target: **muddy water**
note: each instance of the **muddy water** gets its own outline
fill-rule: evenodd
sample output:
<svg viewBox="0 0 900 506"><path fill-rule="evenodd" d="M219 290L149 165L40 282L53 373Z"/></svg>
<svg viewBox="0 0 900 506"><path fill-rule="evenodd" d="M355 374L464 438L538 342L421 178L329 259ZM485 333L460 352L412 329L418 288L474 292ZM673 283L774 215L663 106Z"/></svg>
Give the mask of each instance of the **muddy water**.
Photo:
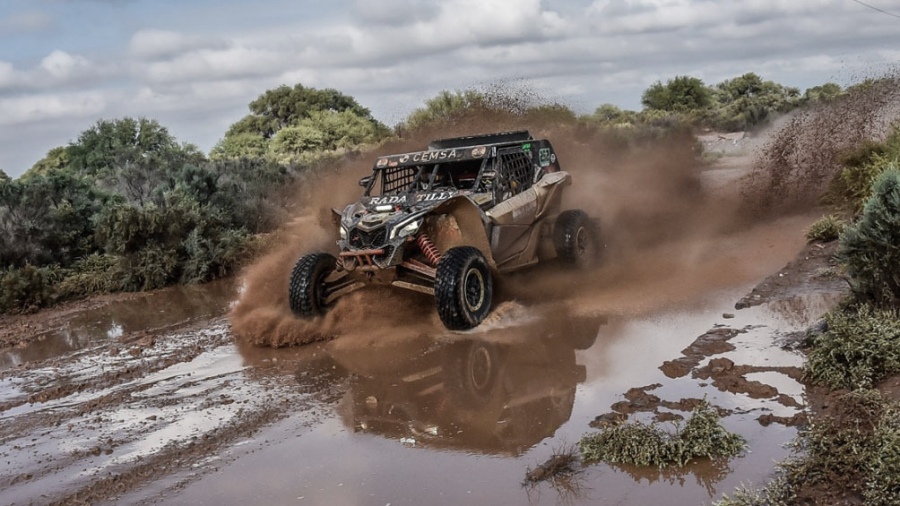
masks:
<svg viewBox="0 0 900 506"><path fill-rule="evenodd" d="M703 504L745 482L762 481L773 469L773 462L787 456L782 444L792 438L795 430L776 425L762 427L755 419L764 412L788 417L798 409L782 405L773 398L759 399L719 391L715 386L690 378L671 381L657 369L713 324L726 322L721 316L740 291L723 292L695 306L633 318L612 318L566 315L577 329L536 332L527 326L440 342L424 340L402 350L393 348L386 356L368 353L352 356L336 353L333 378L342 394L329 400L330 413L311 426L299 412L253 437L253 448L246 455L181 490L175 498L186 503L212 504L241 502L323 504L556 504L563 498L575 504ZM725 464L696 463L676 472L596 465L588 467L579 477L575 490L560 490L548 484L523 488L524 473L548 459L555 451L573 444L589 430L589 423L632 387L659 384L653 393L666 400L707 397L713 404L741 411L724 419L725 426L750 440L748 453ZM772 346L772 332L798 329L831 300L809 300L810 313L784 316L768 307L751 309L728 323L734 327L766 325L741 335L741 351L728 354L735 362L750 360L772 366L799 366L799 356ZM781 373L771 373L761 379L802 403L802 386Z"/></svg>
<svg viewBox="0 0 900 506"><path fill-rule="evenodd" d="M204 285L177 286L151 294L134 294L133 298L109 304L95 310L76 312L59 325L51 325L39 334L40 344L0 352L0 370L18 366L28 362L36 362L62 356L111 341L125 340L138 334L147 335L165 332L167 328L183 326L192 322L202 322L223 314L237 295L233 281L218 281Z"/></svg>
<svg viewBox="0 0 900 506"><path fill-rule="evenodd" d="M330 342L277 350L236 345L224 315L236 295L233 284L164 292L77 315L33 345L0 354L0 459L7 463L0 475L0 503L11 504L61 501L188 504L661 504L704 504L746 483L764 481L787 452L783 447L796 430L776 423L764 426L757 419L765 413L788 418L802 408L803 388L786 371L801 365L800 355L777 346L780 335L805 328L836 299L829 294L812 294L736 312L733 304L764 276L779 269L801 249L800 231L815 218L807 215L751 229L693 251L673 245L673 250L695 259L671 271L665 263L650 265L639 283L613 279L601 289L585 289L574 282L570 294L549 302L506 302L491 323L469 333L429 332L374 344L359 336L345 336ZM606 413L636 387L660 399L660 411L687 416L677 405L680 400L704 398L730 412L722 424L748 439L748 452L725 463L696 462L674 472L599 464L586 467L566 489L546 483L523 487L525 472L578 441L598 415ZM715 357L757 367L745 378L773 387L764 395L693 375L669 377L659 367L676 358L699 336L715 328L735 329L730 348L699 360L699 368ZM654 413L637 411L630 418L649 421Z"/></svg>

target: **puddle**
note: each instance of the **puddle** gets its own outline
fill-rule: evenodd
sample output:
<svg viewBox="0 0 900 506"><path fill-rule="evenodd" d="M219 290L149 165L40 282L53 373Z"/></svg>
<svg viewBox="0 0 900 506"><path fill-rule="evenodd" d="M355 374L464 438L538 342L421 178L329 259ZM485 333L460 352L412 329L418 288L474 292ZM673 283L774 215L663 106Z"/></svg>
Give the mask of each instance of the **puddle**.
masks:
<svg viewBox="0 0 900 506"><path fill-rule="evenodd" d="M702 504L732 492L737 485L762 481L788 453L783 444L795 436L795 429L776 424L762 426L757 419L764 412L787 417L801 408L784 406L775 398L758 399L717 389L710 381L688 377L671 380L657 368L665 361L676 357L698 336L717 324L753 328L732 338L740 351L718 354L739 363L763 363L773 368L799 366L800 356L773 345L776 335L805 329L835 297L827 295L805 297L791 304L765 305L737 312L730 307L742 291L718 294L699 307L660 312L637 318L612 318L560 313L553 325L510 326L481 333L418 339L384 350L373 348L354 354L338 346L325 347L334 361L331 380L343 392L326 404L325 417L311 427L292 416L264 430L255 440L268 442L175 493L180 502L203 504L238 503L251 500L267 503L336 504L420 504L425 496L430 504L559 504L654 504L664 497L667 504ZM651 393L666 401L706 397L711 403L734 411L722 424L749 439L749 451L724 463L702 461L678 470L659 470L600 464L587 467L578 479L584 484L575 491L559 491L548 485L521 487L525 471L548 459L556 451L576 443L597 415L608 411L630 388L660 383ZM782 394L802 401L802 384L778 372L758 372L747 378L769 384ZM649 415L637 414L633 419L649 420ZM686 417L688 412L662 408Z"/></svg>
<svg viewBox="0 0 900 506"><path fill-rule="evenodd" d="M202 285L179 286L138 295L131 299L115 302L98 309L79 311L64 321L45 330L38 340L24 347L0 351L0 370L16 367L29 362L38 362L62 356L100 344L121 340L134 335L166 331L172 327L206 321L224 314L237 293L234 280L222 280Z"/></svg>

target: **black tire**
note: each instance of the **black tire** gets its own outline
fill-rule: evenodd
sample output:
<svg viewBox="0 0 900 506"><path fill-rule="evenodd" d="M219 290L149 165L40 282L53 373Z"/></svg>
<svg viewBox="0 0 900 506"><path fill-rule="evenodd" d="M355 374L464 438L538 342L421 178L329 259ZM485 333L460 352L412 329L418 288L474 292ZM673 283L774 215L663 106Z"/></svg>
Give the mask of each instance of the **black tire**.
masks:
<svg viewBox="0 0 900 506"><path fill-rule="evenodd" d="M455 404L465 408L478 409L484 407L493 396L499 374L500 364L496 348L490 344L475 341L461 343L448 349L449 359L444 369L446 374L443 382L448 388Z"/></svg>
<svg viewBox="0 0 900 506"><path fill-rule="evenodd" d="M477 248L466 246L449 249L443 256L437 266L435 285L435 300L439 316L445 327L451 330L464 330L473 328L480 324L490 311L492 300L492 274L484 256Z"/></svg>
<svg viewBox="0 0 900 506"><path fill-rule="evenodd" d="M553 231L553 240L555 249L560 261L564 264L580 268L588 267L594 264L598 257L599 249L598 227L583 210L568 210L563 212L557 217Z"/></svg>
<svg viewBox="0 0 900 506"><path fill-rule="evenodd" d="M324 314L327 310L324 279L334 271L336 264L336 257L326 253L312 253L304 256L295 264L291 276L289 290L289 302L291 310L297 317L308 318Z"/></svg>

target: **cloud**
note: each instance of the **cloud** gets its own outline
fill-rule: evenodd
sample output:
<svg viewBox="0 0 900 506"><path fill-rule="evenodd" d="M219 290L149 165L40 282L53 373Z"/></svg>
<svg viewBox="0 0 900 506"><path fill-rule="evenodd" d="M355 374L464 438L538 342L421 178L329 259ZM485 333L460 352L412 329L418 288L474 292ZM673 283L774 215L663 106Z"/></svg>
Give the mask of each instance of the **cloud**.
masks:
<svg viewBox="0 0 900 506"><path fill-rule="evenodd" d="M181 54L169 60L134 65L135 74L144 82L166 84L216 80L269 75L277 74L284 63L279 53L270 50L235 46L224 49L203 49Z"/></svg>
<svg viewBox="0 0 900 506"><path fill-rule="evenodd" d="M8 62L0 61L0 90L12 86L16 80L16 72L14 66Z"/></svg>
<svg viewBox="0 0 900 506"><path fill-rule="evenodd" d="M4 126L35 123L63 118L90 118L103 112L106 106L106 101L102 93L96 92L79 92L75 93L55 93L28 95L0 99L0 110L4 110L4 114L0 116L0 126Z"/></svg>
<svg viewBox="0 0 900 506"><path fill-rule="evenodd" d="M56 50L51 53L41 60L40 68L47 72L50 76L60 81L64 81L84 72L90 71L92 66L86 58L76 55L72 55L63 51Z"/></svg>
<svg viewBox="0 0 900 506"><path fill-rule="evenodd" d="M9 62L0 61L0 97L23 95L54 89L64 92L88 86L95 86L103 82L118 71L114 65L99 65L80 55L70 53L60 50L53 50L33 66L29 68L19 68Z"/></svg>
<svg viewBox="0 0 900 506"><path fill-rule="evenodd" d="M183 53L206 49L207 50L219 50L228 48L228 42L218 37L209 37L184 34L172 31L158 30L141 30L134 34L129 43L129 50L131 54L142 60L160 60L175 57Z"/></svg>
<svg viewBox="0 0 900 506"><path fill-rule="evenodd" d="M363 26L367 25L399 27L426 20L433 17L438 13L439 9L435 3L424 0L354 0L354 13L358 20Z"/></svg>
<svg viewBox="0 0 900 506"><path fill-rule="evenodd" d="M38 33L45 32L55 27L56 24L53 17L46 12L37 10L30 10L26 11L16 12L0 17L0 32L8 35Z"/></svg>

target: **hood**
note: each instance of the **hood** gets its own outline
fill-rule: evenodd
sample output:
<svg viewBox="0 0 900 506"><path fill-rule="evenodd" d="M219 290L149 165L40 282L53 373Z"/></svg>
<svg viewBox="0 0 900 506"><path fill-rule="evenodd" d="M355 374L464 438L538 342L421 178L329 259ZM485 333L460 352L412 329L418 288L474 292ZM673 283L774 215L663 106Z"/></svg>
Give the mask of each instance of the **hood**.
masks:
<svg viewBox="0 0 900 506"><path fill-rule="evenodd" d="M412 192L396 195L363 197L357 203L347 206L342 213L341 224L348 230L356 227L366 230L372 230L390 223L400 221L407 222L408 218L421 216L438 205L452 198L465 193L453 189Z"/></svg>

